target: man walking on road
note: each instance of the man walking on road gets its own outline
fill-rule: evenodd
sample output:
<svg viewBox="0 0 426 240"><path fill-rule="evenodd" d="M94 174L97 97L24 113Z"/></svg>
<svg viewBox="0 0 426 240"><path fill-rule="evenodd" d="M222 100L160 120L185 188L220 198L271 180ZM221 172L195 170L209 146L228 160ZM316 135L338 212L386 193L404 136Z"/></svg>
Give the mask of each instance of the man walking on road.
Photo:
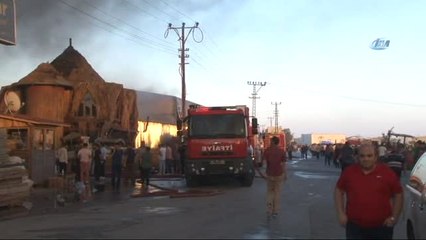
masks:
<svg viewBox="0 0 426 240"><path fill-rule="evenodd" d="M266 160L267 166L266 165L267 183L267 211L268 217L277 217L280 206L280 196L282 183L286 180L287 176L286 168L285 164L286 160L286 154L284 150L279 148L279 138L274 136L271 140L272 144L270 147L265 150L264 156L264 160Z"/></svg>
<svg viewBox="0 0 426 240"><path fill-rule="evenodd" d="M387 165L378 162L378 158L375 147L371 144L364 144L359 147L358 162L348 167L342 173L336 185L335 192L335 205L338 217L339 223L346 228L346 239L392 239L393 235L393 227L396 223L401 212L403 204L403 194L401 185L399 180L395 174ZM346 196L346 201L343 200Z"/></svg>
<svg viewBox="0 0 426 240"><path fill-rule="evenodd" d="M344 171L346 167L350 166L350 165L355 163L354 152L353 148L351 147L349 142L347 141L342 148L341 147L340 153L338 158L341 166L342 172Z"/></svg>

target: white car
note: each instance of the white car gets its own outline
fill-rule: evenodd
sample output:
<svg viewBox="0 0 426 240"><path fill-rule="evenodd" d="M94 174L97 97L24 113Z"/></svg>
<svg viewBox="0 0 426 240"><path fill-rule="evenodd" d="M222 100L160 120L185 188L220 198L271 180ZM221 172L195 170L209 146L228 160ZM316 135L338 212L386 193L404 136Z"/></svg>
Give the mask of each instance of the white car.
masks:
<svg viewBox="0 0 426 240"><path fill-rule="evenodd" d="M421 156L412 170L410 176L409 182L406 186L408 191L407 197L406 210L407 215L406 226L406 233L408 239L426 239L426 153Z"/></svg>

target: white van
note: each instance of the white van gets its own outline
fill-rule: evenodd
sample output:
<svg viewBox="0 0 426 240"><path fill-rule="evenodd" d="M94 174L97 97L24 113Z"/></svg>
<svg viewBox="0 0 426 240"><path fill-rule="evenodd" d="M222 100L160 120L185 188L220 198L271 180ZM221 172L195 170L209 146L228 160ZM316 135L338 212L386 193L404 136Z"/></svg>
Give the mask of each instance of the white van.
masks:
<svg viewBox="0 0 426 240"><path fill-rule="evenodd" d="M419 159L414 167L411 172L409 182L406 186L408 191L407 197L406 208L407 217L406 224L406 233L408 239L426 239L426 153L424 153Z"/></svg>

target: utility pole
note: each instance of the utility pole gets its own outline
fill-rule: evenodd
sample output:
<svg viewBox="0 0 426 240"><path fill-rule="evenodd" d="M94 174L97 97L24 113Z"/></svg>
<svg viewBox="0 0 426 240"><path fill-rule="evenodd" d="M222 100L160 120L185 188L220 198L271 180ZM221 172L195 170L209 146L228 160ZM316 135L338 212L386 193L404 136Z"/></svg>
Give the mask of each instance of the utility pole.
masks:
<svg viewBox="0 0 426 240"><path fill-rule="evenodd" d="M179 38L178 41L180 41L180 48L178 49L180 52L180 56L179 54L180 60L180 70L182 90L182 94L181 101L182 99L181 119L183 119L186 115L186 92L185 71L185 67L186 63L185 59L189 57L189 55L184 53L189 50L189 48L185 48L185 44L187 39L191 32L196 28L198 28L199 23L197 21L194 26L190 27L185 27L185 23L183 22L181 27L173 27L171 23L168 24L168 30L167 28L165 35L165 39L168 35L168 31L171 29L175 31ZM185 29L189 29L188 33L185 37ZM182 31L179 33L178 29Z"/></svg>
<svg viewBox="0 0 426 240"><path fill-rule="evenodd" d="M257 97L257 94L261 87L265 86L267 82L256 82L248 81L247 84L253 86L253 89L252 96L248 98L251 98L252 100L252 116L255 117L256 117L256 99L258 99L261 97ZM259 84L260 87L256 89L256 88Z"/></svg>
<svg viewBox="0 0 426 240"><path fill-rule="evenodd" d="M275 133L278 133L278 105L281 105L281 102L278 103L278 102L273 103L273 101L271 104L275 105L274 115L275 119Z"/></svg>
<svg viewBox="0 0 426 240"><path fill-rule="evenodd" d="M268 119L270 122L270 127L272 130L272 123L273 117L268 117Z"/></svg>

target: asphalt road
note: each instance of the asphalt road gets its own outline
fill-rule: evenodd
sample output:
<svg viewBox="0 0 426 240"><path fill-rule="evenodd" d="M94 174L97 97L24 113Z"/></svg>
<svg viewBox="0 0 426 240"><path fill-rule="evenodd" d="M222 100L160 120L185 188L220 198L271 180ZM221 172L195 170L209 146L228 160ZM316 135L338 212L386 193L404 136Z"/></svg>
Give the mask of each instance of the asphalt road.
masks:
<svg viewBox="0 0 426 240"><path fill-rule="evenodd" d="M288 179L284 185L282 195L282 208L279 217L268 222L266 215L266 182L261 178L256 178L251 188L241 187L237 181L225 179L209 184L202 189L213 189L223 191L219 195L204 197L170 198L168 196L131 198L130 194L138 189L123 188L119 194L108 190L101 193L93 193L93 200L64 207L52 208L35 208L29 216L0 221L0 239L21 238L166 238L217 238L260 239L276 238L285 239L344 239L344 229L338 225L333 203L333 192L336 181L340 173L339 169L323 166L323 160L314 159L300 160L296 159L288 163L289 175ZM395 228L394 239L405 239L405 231L401 219ZM184 181L173 181L174 188L184 186ZM168 181L155 183L171 187L172 182ZM53 205L46 198L47 205Z"/></svg>

